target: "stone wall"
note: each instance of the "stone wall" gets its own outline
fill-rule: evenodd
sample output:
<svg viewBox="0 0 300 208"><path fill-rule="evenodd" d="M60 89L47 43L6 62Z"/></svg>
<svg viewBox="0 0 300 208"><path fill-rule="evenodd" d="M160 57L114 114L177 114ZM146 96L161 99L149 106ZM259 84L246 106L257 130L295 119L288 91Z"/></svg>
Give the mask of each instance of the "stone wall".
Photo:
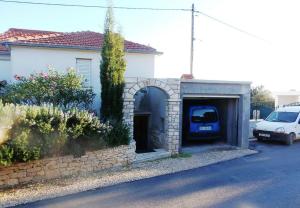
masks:
<svg viewBox="0 0 300 208"><path fill-rule="evenodd" d="M168 147L168 148L170 152L171 150L172 154L177 154L179 153L180 143L180 108L181 100L179 99L170 99L168 100L167 111L167 118L168 126L167 124Z"/></svg>
<svg viewBox="0 0 300 208"><path fill-rule="evenodd" d="M127 145L123 145L118 147L95 151L91 152L87 152L84 156L77 158L72 157L74 156L67 156L43 159L29 162L25 163L20 163L7 167L0 167L0 188L2 188L32 182L37 182L49 179L59 178L67 176L84 174L110 168L118 167L123 166L130 164L134 161L135 157L135 143L134 141Z"/></svg>
<svg viewBox="0 0 300 208"><path fill-rule="evenodd" d="M167 145L167 150L173 154L177 154L179 152L179 148L180 142L179 143L180 135L179 136L180 128L180 121L179 123L180 115L180 107L181 103L180 94L180 79L170 79L138 78L126 78L126 83L124 91L124 104L123 109L124 117L124 121L129 125L131 133L131 137L133 140L134 112L134 97L137 92L142 89L146 87L155 87L160 89L164 91L168 96L166 107L166 133L165 138Z"/></svg>

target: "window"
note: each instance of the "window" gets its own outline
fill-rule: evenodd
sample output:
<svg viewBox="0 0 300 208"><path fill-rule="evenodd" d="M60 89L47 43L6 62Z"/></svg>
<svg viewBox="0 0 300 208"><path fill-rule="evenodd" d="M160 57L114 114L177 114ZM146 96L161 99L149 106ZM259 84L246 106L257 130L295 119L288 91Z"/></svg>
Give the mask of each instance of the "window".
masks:
<svg viewBox="0 0 300 208"><path fill-rule="evenodd" d="M83 83L84 87L90 87L92 86L91 77L91 69L92 63L91 65L92 60L90 59L85 59L77 58L76 61L76 66L77 74L83 78Z"/></svg>
<svg viewBox="0 0 300 208"><path fill-rule="evenodd" d="M207 123L216 122L218 121L218 117L217 112L213 109L195 109L197 110L193 110L192 115L192 122L197 123Z"/></svg>
<svg viewBox="0 0 300 208"><path fill-rule="evenodd" d="M300 113L294 112L283 112L275 111L271 113L266 119L266 121L273 122L283 122L290 123L295 122L299 114Z"/></svg>

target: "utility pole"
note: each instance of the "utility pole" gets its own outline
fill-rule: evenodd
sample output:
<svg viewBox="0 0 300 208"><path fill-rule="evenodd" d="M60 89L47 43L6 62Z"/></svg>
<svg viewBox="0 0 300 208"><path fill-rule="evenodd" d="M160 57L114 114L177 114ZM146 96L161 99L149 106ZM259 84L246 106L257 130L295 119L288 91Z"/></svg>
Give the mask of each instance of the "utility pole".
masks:
<svg viewBox="0 0 300 208"><path fill-rule="evenodd" d="M193 67L194 51L194 39L195 41L194 34L194 16L195 10L194 3L192 4L191 15L191 45L190 60L190 74L193 75Z"/></svg>

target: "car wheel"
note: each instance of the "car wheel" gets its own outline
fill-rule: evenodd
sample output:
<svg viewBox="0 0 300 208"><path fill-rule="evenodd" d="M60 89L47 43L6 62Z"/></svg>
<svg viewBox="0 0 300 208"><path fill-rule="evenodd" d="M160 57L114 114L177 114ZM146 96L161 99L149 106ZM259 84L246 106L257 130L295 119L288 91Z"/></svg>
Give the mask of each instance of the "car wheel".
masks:
<svg viewBox="0 0 300 208"><path fill-rule="evenodd" d="M288 145L292 145L294 140L295 140L295 134L294 133L290 133L287 138L286 140L286 144Z"/></svg>

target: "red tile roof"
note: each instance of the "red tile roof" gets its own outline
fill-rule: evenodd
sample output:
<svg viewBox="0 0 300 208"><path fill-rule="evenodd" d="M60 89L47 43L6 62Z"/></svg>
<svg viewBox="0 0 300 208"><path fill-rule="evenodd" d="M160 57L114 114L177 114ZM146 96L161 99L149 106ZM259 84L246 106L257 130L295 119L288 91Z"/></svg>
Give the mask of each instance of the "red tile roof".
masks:
<svg viewBox="0 0 300 208"><path fill-rule="evenodd" d="M0 42L9 44L14 45L23 45L36 46L70 48L95 49L101 49L103 42L103 34L90 31L74 32L69 33L48 31L34 30L20 29L12 28L7 31L1 34L0 35ZM148 53L158 53L155 49L149 46L144 45L129 41L125 40L125 49L127 52ZM1 45L0 48L1 51Z"/></svg>

